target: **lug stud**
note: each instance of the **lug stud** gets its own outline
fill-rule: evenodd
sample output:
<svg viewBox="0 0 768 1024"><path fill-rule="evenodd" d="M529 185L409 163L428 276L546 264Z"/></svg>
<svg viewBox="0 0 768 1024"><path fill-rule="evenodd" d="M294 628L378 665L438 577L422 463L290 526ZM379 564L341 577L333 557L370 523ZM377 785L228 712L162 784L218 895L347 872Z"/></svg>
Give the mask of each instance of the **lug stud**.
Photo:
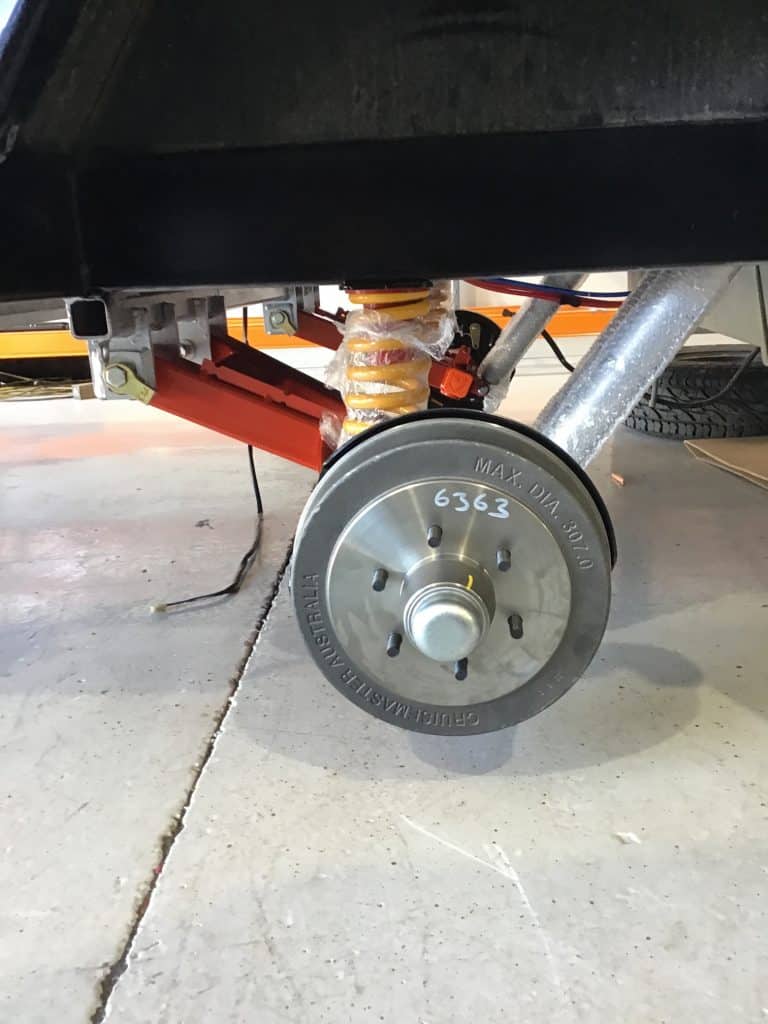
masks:
<svg viewBox="0 0 768 1024"><path fill-rule="evenodd" d="M513 613L507 618L510 634L513 639L521 639L523 636L523 619L519 614Z"/></svg>
<svg viewBox="0 0 768 1024"><path fill-rule="evenodd" d="M437 525L433 525L429 527L427 534L427 542L430 548L436 548L440 546L443 532L441 527Z"/></svg>
<svg viewBox="0 0 768 1024"><path fill-rule="evenodd" d="M506 572L510 570L511 566L511 553L509 549L505 548L498 548L496 555L496 562L498 570L502 572Z"/></svg>
<svg viewBox="0 0 768 1024"><path fill-rule="evenodd" d="M373 575L372 584L372 589L377 592L380 592L384 590L388 579L388 571L382 568L378 568Z"/></svg>
<svg viewBox="0 0 768 1024"><path fill-rule="evenodd" d="M468 658L463 658L455 662L454 669L454 676L459 681L463 681L467 678L468 672Z"/></svg>
<svg viewBox="0 0 768 1024"><path fill-rule="evenodd" d="M400 652L403 637L399 632L393 631L388 635L386 649L387 655L392 658L397 657Z"/></svg>

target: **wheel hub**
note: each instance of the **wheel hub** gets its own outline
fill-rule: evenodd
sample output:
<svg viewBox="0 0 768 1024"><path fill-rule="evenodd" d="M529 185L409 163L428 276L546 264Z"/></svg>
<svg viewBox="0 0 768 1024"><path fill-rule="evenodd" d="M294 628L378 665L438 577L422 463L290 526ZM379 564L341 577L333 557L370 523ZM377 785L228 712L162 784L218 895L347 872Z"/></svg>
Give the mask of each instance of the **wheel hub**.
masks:
<svg viewBox="0 0 768 1024"><path fill-rule="evenodd" d="M527 718L563 694L587 665L602 636L608 611L611 549L603 511L579 471L524 429L479 413L425 413L399 420L362 437L336 456L310 499L297 533L292 576L293 595L306 640L323 673L348 697L372 713L407 728L446 734L489 731Z"/></svg>
<svg viewBox="0 0 768 1024"><path fill-rule="evenodd" d="M415 565L404 577L401 589L403 608L402 618L406 636L417 650L434 661L445 663L467 658L483 640L489 628L495 612L495 595L492 582L478 563L468 558L436 553ZM447 547L439 530L441 550Z"/></svg>
<svg viewBox="0 0 768 1024"><path fill-rule="evenodd" d="M437 662L457 661L465 658L473 652L485 635L491 622L486 605L478 596L464 586L453 583L434 583L423 588L413 596L406 606L404 613L404 625L408 637L416 648L425 656Z"/></svg>

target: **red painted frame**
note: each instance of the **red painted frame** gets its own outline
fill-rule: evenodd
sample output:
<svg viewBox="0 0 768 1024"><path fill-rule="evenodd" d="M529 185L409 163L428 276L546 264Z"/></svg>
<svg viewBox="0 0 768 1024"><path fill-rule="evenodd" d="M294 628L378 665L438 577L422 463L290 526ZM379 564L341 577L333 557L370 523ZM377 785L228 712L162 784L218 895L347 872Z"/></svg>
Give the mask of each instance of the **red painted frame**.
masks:
<svg viewBox="0 0 768 1024"><path fill-rule="evenodd" d="M323 443L319 430L320 417L326 412L343 418L345 408L339 397L313 378L229 337L214 339L212 346L212 358L200 365L181 359L168 359L158 353L155 358L156 390L150 402L152 406L318 471L331 451Z"/></svg>
<svg viewBox="0 0 768 1024"><path fill-rule="evenodd" d="M152 406L318 471L330 453L319 432L320 419L326 412L342 420L345 412L340 396L309 376L227 335L212 340L212 358L199 365L180 358L169 358L158 352L155 356L156 389L150 402ZM331 350L339 347L341 336L334 322L315 315L299 312L299 336ZM473 375L449 365L435 362L430 373L430 385L453 397L466 395L475 382Z"/></svg>

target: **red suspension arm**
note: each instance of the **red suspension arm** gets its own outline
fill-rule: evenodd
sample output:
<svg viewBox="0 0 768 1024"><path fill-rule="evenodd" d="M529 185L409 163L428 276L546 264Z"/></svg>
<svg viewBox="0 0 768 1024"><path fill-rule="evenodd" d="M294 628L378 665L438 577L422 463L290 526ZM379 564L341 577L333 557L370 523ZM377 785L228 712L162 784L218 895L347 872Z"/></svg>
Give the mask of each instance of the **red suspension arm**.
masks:
<svg viewBox="0 0 768 1024"><path fill-rule="evenodd" d="M156 389L150 405L318 471L329 453L319 433L319 419L326 411L343 418L344 408L338 396L307 375L230 338L214 339L212 357L200 366L182 359L167 359L157 353L155 360Z"/></svg>

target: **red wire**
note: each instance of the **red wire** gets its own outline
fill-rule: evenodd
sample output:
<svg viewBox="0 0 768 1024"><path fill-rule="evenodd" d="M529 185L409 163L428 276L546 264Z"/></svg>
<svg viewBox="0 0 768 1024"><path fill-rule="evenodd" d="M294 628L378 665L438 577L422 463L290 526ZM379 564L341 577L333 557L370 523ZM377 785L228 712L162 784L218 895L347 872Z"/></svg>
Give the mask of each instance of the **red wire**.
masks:
<svg viewBox="0 0 768 1024"><path fill-rule="evenodd" d="M623 300L605 300L574 296L569 297L552 295L552 293L537 288L535 284L522 286L512 285L491 284L479 279L466 279L469 284L487 291L527 297L544 299L548 301L558 301L562 304L576 307L585 306L593 308L599 308L614 309L618 308L623 304Z"/></svg>

